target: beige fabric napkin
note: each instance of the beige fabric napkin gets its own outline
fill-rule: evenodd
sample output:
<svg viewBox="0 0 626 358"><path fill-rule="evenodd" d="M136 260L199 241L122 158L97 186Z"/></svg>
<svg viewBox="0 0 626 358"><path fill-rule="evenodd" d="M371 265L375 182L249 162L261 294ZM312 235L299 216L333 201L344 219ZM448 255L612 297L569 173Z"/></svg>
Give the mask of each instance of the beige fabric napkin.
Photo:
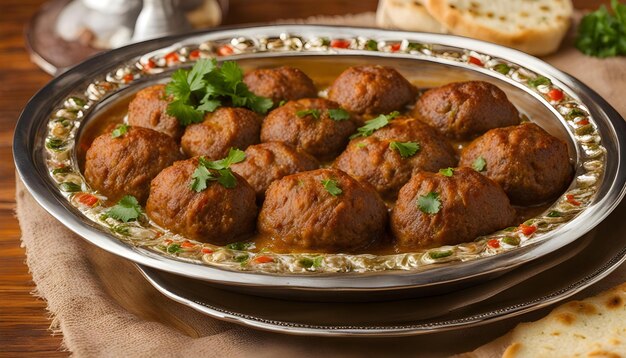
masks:
<svg viewBox="0 0 626 358"><path fill-rule="evenodd" d="M53 329L62 331L65 348L78 356L192 356L223 357L340 356L414 356L418 354L428 356L442 356L471 350L503 334L519 322L537 319L546 313L547 309L475 329L468 329L418 337L374 339L316 338L289 336L256 331L201 315L189 308L166 299L144 280L131 263L94 247L75 235L40 208L18 179L17 190L17 214L22 230L22 241L27 253L27 262L37 287L37 293L47 300L49 310L53 318ZM620 96L626 89L626 58L600 60L586 57L567 47L560 53L547 59L551 63L587 83L615 106L622 115L626 115L626 103ZM347 17L315 18L306 21L320 23L340 23L346 25L374 25L374 15L370 13ZM622 266L618 271L589 290L583 291L582 297L625 281L626 267ZM483 354L498 356L498 347Z"/></svg>

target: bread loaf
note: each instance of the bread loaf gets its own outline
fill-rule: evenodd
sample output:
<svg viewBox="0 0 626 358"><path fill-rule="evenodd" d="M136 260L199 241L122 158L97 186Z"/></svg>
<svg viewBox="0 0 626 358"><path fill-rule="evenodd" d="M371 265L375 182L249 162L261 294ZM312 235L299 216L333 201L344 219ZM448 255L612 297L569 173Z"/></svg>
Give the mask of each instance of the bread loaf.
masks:
<svg viewBox="0 0 626 358"><path fill-rule="evenodd" d="M379 27L404 30L437 33L443 33L446 31L444 26L442 25L430 15L423 5L421 0L380 0L377 12L376 20Z"/></svg>

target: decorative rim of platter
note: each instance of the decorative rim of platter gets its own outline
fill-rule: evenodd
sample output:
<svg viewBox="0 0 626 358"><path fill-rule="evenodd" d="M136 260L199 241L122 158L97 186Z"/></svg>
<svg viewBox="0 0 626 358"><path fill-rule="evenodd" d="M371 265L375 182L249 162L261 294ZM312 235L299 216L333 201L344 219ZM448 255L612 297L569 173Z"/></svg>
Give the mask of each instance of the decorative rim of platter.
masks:
<svg viewBox="0 0 626 358"><path fill-rule="evenodd" d="M419 270L459 261L471 261L534 245L554 236L548 234L570 222L594 203L604 177L607 150L604 145L596 122L585 105L571 88L559 83L559 79L537 73L519 64L486 53L434 43L425 43L406 38L389 39L390 31L385 38L353 36L311 36L297 33L295 25L293 31L280 33L275 36L226 36L196 43L183 42L144 55L122 64L97 80L86 83L65 100L60 108L54 109L50 115L45 143L47 169L59 191L71 205L100 227L123 242L170 258L232 270L290 274L350 272L374 272L396 270ZM89 117L94 107L111 95L141 79L150 78L164 71L190 65L200 58L211 58L236 60L254 54L313 54L366 55L383 54L387 57L398 57L437 61L485 73L497 79L512 81L544 100L563 124L573 142L577 157L575 177L570 187L544 212L519 226L498 231L467 243L408 253L385 255L361 254L278 254L264 251L256 252L244 242L221 247L189 240L157 226L143 214L139 221L124 223L103 215L105 197L91 189L80 172L75 153L77 133L84 119Z"/></svg>

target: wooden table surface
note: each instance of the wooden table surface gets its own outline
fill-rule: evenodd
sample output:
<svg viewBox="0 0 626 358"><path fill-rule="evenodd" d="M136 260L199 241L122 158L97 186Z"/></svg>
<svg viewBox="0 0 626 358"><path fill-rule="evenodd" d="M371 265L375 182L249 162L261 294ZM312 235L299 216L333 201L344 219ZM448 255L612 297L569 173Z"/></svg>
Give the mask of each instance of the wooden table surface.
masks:
<svg viewBox="0 0 626 358"><path fill-rule="evenodd" d="M31 63L24 47L23 30L29 19L45 1L41 0L1 0L0 13L0 94L0 356L67 356L61 349L62 335L52 335L44 301L31 294L35 288L25 262L25 252L20 246L20 230L14 215L15 198L14 194L15 176L11 149L13 132L17 118L30 97L52 78ZM378 0L272 0L230 0L230 11L225 19L224 24L234 24L271 21L281 18L300 18L323 14L330 15L374 11ZM577 8L594 8L604 0L575 0Z"/></svg>

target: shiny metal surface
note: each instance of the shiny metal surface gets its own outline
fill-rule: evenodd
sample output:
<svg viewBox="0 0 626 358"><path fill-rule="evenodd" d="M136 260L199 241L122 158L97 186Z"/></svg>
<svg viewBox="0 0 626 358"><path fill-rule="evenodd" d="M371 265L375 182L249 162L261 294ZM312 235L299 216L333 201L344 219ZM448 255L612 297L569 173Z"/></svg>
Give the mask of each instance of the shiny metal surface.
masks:
<svg viewBox="0 0 626 358"><path fill-rule="evenodd" d="M334 295L338 293L358 295L362 292L379 292L385 295L395 293L428 294L452 289L499 275L515 267L539 258L571 243L600 223L618 204L625 192L626 174L624 167L626 148L624 138L616 133L626 133L626 125L621 117L597 94L580 82L537 59L517 51L478 41L451 36L341 27L311 26L272 26L214 31L192 35L165 38L129 46L95 57L61 75L45 87L28 103L17 124L14 140L14 154L17 169L29 190L40 204L67 227L97 246L143 265L172 273L254 292L259 290L278 295ZM118 70L126 63L139 62L156 54L164 54L182 46L227 38L257 38L261 36L280 38L281 34L295 34L299 36L364 37L376 38L383 42L387 39L408 39L437 45L443 48L460 48L498 57L512 63L522 63L525 69L549 78L587 108L601 136L607 159L603 177L597 192L589 206L579 215L554 231L547 233L541 241L513 250L469 261L440 264L426 270L414 270L356 273L342 273L272 274L260 272L244 272L177 260L122 242L79 212L61 195L48 174L43 154L45 132L50 112L61 107L63 102L79 87L90 81L126 76ZM517 89L536 102L547 121L545 124L567 137L566 125L556 110L539 94L525 89L518 83L498 75L488 69L439 58L418 56L406 53L392 53L357 51L302 52L293 41L285 45L283 40L283 48L267 52L235 54L229 58L243 61L260 62L274 58L295 59L304 56L317 56L321 59L338 59L348 56L384 61L415 61L416 65L430 65L434 63L476 76L488 77ZM580 163L581 152L569 139L571 147ZM147 76L136 81L138 85L151 79ZM241 42L232 45L235 49Z"/></svg>
<svg viewBox="0 0 626 358"><path fill-rule="evenodd" d="M212 317L257 329L295 335L364 337L401 336L428 334L482 325L525 313L553 304L570 297L603 278L623 263L626 258L626 225L623 218L626 213L626 204L622 203L618 209L599 226L573 243L531 263L525 264L501 277L469 288L438 296L369 303L314 302L278 300L239 294L215 288L202 281L184 278L138 265L138 269L155 288L167 297Z"/></svg>

